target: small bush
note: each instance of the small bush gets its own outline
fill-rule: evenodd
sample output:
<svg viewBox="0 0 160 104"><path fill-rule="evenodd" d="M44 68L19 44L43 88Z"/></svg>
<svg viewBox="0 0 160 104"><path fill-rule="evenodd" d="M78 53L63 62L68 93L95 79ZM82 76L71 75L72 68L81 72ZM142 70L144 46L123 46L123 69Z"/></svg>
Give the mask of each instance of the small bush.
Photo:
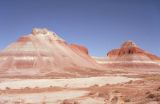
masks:
<svg viewBox="0 0 160 104"><path fill-rule="evenodd" d="M43 100L42 104L46 104L45 100L44 102Z"/></svg>
<svg viewBox="0 0 160 104"><path fill-rule="evenodd" d="M40 88L36 86L34 89L38 89Z"/></svg>
<svg viewBox="0 0 160 104"><path fill-rule="evenodd" d="M53 88L52 84L51 86L50 84L49 88Z"/></svg>
<svg viewBox="0 0 160 104"><path fill-rule="evenodd" d="M98 93L98 97L105 97L106 95L107 94L100 92L102 93Z"/></svg>
<svg viewBox="0 0 160 104"><path fill-rule="evenodd" d="M90 87L95 87L93 88L98 87L100 86L97 84L94 85Z"/></svg>
<svg viewBox="0 0 160 104"><path fill-rule="evenodd" d="M128 83L128 84L132 84L133 82L131 79Z"/></svg>
<svg viewBox="0 0 160 104"><path fill-rule="evenodd" d="M26 87L23 89L30 89L30 87Z"/></svg>
<svg viewBox="0 0 160 104"><path fill-rule="evenodd" d="M155 100L156 101L160 102L160 97L156 97Z"/></svg>
<svg viewBox="0 0 160 104"><path fill-rule="evenodd" d="M152 98L152 99L156 96L154 94L150 94L146 97L148 98Z"/></svg>
<svg viewBox="0 0 160 104"><path fill-rule="evenodd" d="M89 92L88 95L95 95L97 93L95 92Z"/></svg>
<svg viewBox="0 0 160 104"><path fill-rule="evenodd" d="M158 86L157 91L160 91L160 87L159 88Z"/></svg>
<svg viewBox="0 0 160 104"><path fill-rule="evenodd" d="M71 100L65 99L67 100L65 100L60 104L79 104L79 102Z"/></svg>
<svg viewBox="0 0 160 104"><path fill-rule="evenodd" d="M125 98L124 101L126 102L130 102L131 100L129 98Z"/></svg>
<svg viewBox="0 0 160 104"><path fill-rule="evenodd" d="M8 87L4 88L7 90L10 90L10 88Z"/></svg>
<svg viewBox="0 0 160 104"><path fill-rule="evenodd" d="M120 91L116 90L112 91L115 93L120 93Z"/></svg>
<svg viewBox="0 0 160 104"><path fill-rule="evenodd" d="M148 94L146 95L150 94L150 91L148 91L144 94Z"/></svg>

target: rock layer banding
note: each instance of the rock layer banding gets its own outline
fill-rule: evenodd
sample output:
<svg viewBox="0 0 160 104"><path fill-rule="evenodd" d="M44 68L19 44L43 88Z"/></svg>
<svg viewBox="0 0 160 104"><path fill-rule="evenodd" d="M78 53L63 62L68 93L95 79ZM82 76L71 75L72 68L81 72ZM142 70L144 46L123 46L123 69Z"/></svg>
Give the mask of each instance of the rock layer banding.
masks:
<svg viewBox="0 0 160 104"><path fill-rule="evenodd" d="M130 70L131 72L140 73L148 73L148 72L152 73L156 73L160 71L160 66L159 61L160 63L160 59L159 57L148 52L142 49L133 42L131 41L125 41L120 48L111 50L111 51L107 53L107 57L103 61L105 64L106 68L111 69L122 70L127 73L127 71ZM126 69L127 69L129 70L125 70Z"/></svg>
<svg viewBox="0 0 160 104"><path fill-rule="evenodd" d="M125 41L127 42L124 42L120 48L111 50L111 51L107 53L108 58L109 60L118 61L159 61L160 59L159 57L148 52L138 47L134 42L130 41Z"/></svg>
<svg viewBox="0 0 160 104"><path fill-rule="evenodd" d="M101 67L88 55L88 51L85 47L77 45L69 45L65 40L61 38L55 33L46 29L40 29L36 28L34 29L33 29L31 34L24 36L20 37L17 41L11 44L6 48L0 52L0 71L1 75L10 76L46 76L44 75L51 76L63 76L67 75L71 76L88 75L92 74L97 71L98 67Z"/></svg>

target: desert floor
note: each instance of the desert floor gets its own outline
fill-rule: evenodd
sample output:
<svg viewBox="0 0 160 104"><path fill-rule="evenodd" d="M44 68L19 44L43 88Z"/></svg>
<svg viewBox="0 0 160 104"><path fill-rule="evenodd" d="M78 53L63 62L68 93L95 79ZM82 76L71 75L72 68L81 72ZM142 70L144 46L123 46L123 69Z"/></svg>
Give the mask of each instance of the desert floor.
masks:
<svg viewBox="0 0 160 104"><path fill-rule="evenodd" d="M112 75L114 74L110 75L95 77L77 78L51 79L19 79L15 78L9 79L1 78L0 81L0 104L160 104L160 75L158 74L143 74L139 75L133 74L120 74Z"/></svg>

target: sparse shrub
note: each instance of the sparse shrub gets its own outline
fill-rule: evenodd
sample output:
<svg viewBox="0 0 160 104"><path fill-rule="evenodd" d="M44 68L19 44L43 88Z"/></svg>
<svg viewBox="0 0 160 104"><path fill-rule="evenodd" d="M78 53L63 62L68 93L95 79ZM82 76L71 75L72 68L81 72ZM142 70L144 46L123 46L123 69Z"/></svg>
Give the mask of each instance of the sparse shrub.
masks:
<svg viewBox="0 0 160 104"><path fill-rule="evenodd" d="M10 88L8 87L4 88L7 90L10 90Z"/></svg>
<svg viewBox="0 0 160 104"><path fill-rule="evenodd" d="M156 96L154 94L150 94L146 97L148 98L152 98L152 99Z"/></svg>
<svg viewBox="0 0 160 104"><path fill-rule="evenodd" d="M49 88L53 88L52 84L51 86L50 84Z"/></svg>
<svg viewBox="0 0 160 104"><path fill-rule="evenodd" d="M90 87L99 87L99 85L97 84L94 85Z"/></svg>
<svg viewBox="0 0 160 104"><path fill-rule="evenodd" d="M95 84L91 86L88 88L94 89L99 87L99 85L97 84Z"/></svg>
<svg viewBox="0 0 160 104"><path fill-rule="evenodd" d="M132 84L133 81L131 79L128 83L128 84Z"/></svg>
<svg viewBox="0 0 160 104"><path fill-rule="evenodd" d="M115 93L120 93L120 91L116 90L112 91Z"/></svg>
<svg viewBox="0 0 160 104"><path fill-rule="evenodd" d="M30 87L26 87L23 89L30 89Z"/></svg>
<svg viewBox="0 0 160 104"><path fill-rule="evenodd" d="M109 86L111 84L105 84L105 86Z"/></svg>
<svg viewBox="0 0 160 104"><path fill-rule="evenodd" d="M81 104L79 102L75 101L74 100L74 104Z"/></svg>
<svg viewBox="0 0 160 104"><path fill-rule="evenodd" d="M125 98L124 101L125 102L129 102L132 101L128 98Z"/></svg>
<svg viewBox="0 0 160 104"><path fill-rule="evenodd" d="M60 104L79 104L79 102L71 100L65 99L67 100L62 100L64 101Z"/></svg>
<svg viewBox="0 0 160 104"><path fill-rule="evenodd" d="M46 104L45 100L44 102L43 100L42 104Z"/></svg>
<svg viewBox="0 0 160 104"><path fill-rule="evenodd" d="M158 97L156 97L155 101L156 101L160 102L160 96Z"/></svg>
<svg viewBox="0 0 160 104"><path fill-rule="evenodd" d="M159 87L155 90L160 91L160 87Z"/></svg>
<svg viewBox="0 0 160 104"><path fill-rule="evenodd" d="M95 92L89 92L88 95L95 95L97 93Z"/></svg>
<svg viewBox="0 0 160 104"><path fill-rule="evenodd" d="M68 104L69 102L70 101L66 99L64 100L63 100L61 104Z"/></svg>
<svg viewBox="0 0 160 104"><path fill-rule="evenodd" d="M35 89L39 89L40 88L36 86Z"/></svg>
<svg viewBox="0 0 160 104"><path fill-rule="evenodd" d="M98 93L98 97L105 97L107 95L105 94L106 93L100 92Z"/></svg>
<svg viewBox="0 0 160 104"><path fill-rule="evenodd" d="M115 96L111 99L111 103L119 101L118 100L118 98L119 97Z"/></svg>
<svg viewBox="0 0 160 104"><path fill-rule="evenodd" d="M148 94L146 95L150 94L150 91L148 91L144 94Z"/></svg>
<svg viewBox="0 0 160 104"><path fill-rule="evenodd" d="M30 91L32 89L29 87L24 87L24 88L20 90L24 91Z"/></svg>

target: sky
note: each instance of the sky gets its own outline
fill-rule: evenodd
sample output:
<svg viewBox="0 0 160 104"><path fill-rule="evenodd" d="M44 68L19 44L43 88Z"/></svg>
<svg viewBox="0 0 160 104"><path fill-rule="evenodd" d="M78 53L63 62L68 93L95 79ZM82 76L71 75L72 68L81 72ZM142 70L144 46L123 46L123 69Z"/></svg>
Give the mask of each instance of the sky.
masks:
<svg viewBox="0 0 160 104"><path fill-rule="evenodd" d="M128 40L132 40L142 48L156 55L160 56L160 0L0 0L0 50L4 49L8 45L16 40L23 35L31 33L32 29L36 27L41 28L47 28L55 32L69 43L74 43L86 46L89 50L89 53L94 56L106 56L107 52L115 48L120 47L123 42Z"/></svg>

